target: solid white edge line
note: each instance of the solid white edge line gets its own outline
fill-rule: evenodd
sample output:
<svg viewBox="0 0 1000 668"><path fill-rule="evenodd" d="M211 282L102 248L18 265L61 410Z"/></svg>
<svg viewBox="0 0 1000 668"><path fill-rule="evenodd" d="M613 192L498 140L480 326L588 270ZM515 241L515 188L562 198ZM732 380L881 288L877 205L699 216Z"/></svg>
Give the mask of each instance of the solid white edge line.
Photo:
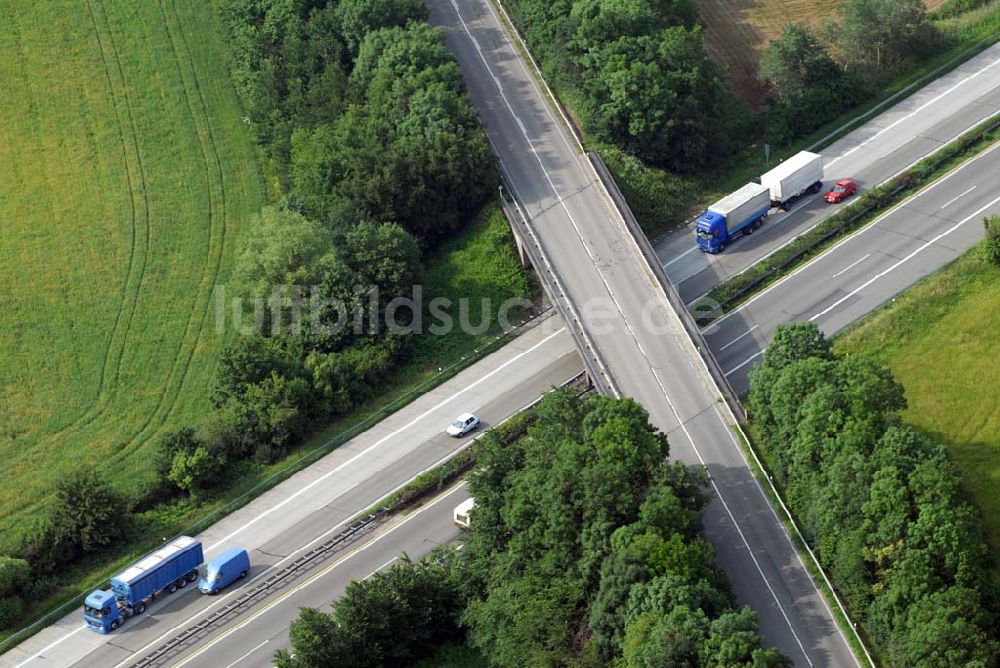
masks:
<svg viewBox="0 0 1000 668"><path fill-rule="evenodd" d="M825 315L881 278L887 275L927 248L933 245L942 238L951 233L1000 201L1000 195L972 214L923 244L886 269L874 275L867 281L810 318L811 322Z"/></svg>
<svg viewBox="0 0 1000 668"><path fill-rule="evenodd" d="M974 73L961 80L946 90L894 122L871 137L844 153L838 156L825 165L824 168L831 166L840 160L852 154L858 150L866 146L880 136L919 113L930 106L947 96L953 91L970 81L976 78L989 69L1000 63L1000 59L996 59L990 63Z"/></svg>
<svg viewBox="0 0 1000 668"><path fill-rule="evenodd" d="M434 462L376 500L369 507L376 506L424 474L438 467L446 461L459 454L469 447L487 432L482 432L468 440L458 448ZM208 613L210 609L241 590L235 589L225 595L217 598L213 603L200 610L148 642L130 655L129 659L122 662L118 666L123 666L135 655L141 653L152 645L159 642L168 635L187 625L195 619ZM298 554L307 550L347 524L354 517L348 517L325 532L302 546L294 550L285 557L252 578L247 584L250 584L272 571L283 563L292 559ZM541 400L540 396L514 411L498 424L502 424L512 417L532 407ZM574 374L560 384L564 385L578 374Z"/></svg>
<svg viewBox="0 0 1000 668"><path fill-rule="evenodd" d="M331 573L354 557L368 549L411 521L457 492L465 489L466 483L462 481L403 519L356 548L338 558L286 592L273 599L237 624L227 628L225 632L210 636L211 641L202 645L179 661L171 664L171 668L180 668L237 631L243 628L302 590Z"/></svg>
<svg viewBox="0 0 1000 668"><path fill-rule="evenodd" d="M544 339L498 367L491 372L446 398L402 427L384 437L316 480L296 492L269 510L257 515L251 520L205 549L206 552L210 551L257 522L300 496L387 441L430 415L454 399L477 386L511 364L540 347L556 336L566 331L565 326L548 335ZM32 661L41 657L43 653L60 644L82 630L87 628L85 624L75 630L62 636L14 667L21 668Z"/></svg>
<svg viewBox="0 0 1000 668"><path fill-rule="evenodd" d="M242 661L258 650L263 647L271 641L265 640L241 656L231 663L226 666L226 668L233 668Z"/></svg>
<svg viewBox="0 0 1000 668"><path fill-rule="evenodd" d="M562 207L589 257L594 261L599 275L605 287L615 304L639 351L648 361L649 359L638 340L614 293L589 248L573 217L539 157L530 139L524 131L522 125L518 123L524 137L536 159L557 200ZM746 538L721 492L713 481L719 499L729 514L746 549L785 620L803 655L810 666L813 664L785 610L752 551ZM681 419L654 368L650 365L651 370L678 423L684 431L704 467L704 461L686 427ZM471 33L455 0L450 0L455 11L467 34ZM512 116L518 119L504 92L500 87L499 92ZM489 64L480 52L480 57L489 74L493 74Z"/></svg>
<svg viewBox="0 0 1000 668"><path fill-rule="evenodd" d="M718 326L727 319L743 310L759 299L831 254L841 249L848 243L862 236L899 209L941 184L962 170L1000 148L1000 141L980 153L970 158L950 171L883 213L866 225L824 251L796 269L791 273L781 278L755 294L737 308L716 319L700 330L703 334L714 326Z"/></svg>

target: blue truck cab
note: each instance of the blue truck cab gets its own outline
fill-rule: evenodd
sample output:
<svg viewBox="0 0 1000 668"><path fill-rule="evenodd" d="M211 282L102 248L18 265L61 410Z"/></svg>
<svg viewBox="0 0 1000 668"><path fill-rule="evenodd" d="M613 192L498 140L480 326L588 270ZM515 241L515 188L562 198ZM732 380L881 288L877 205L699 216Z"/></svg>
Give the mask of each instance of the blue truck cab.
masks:
<svg viewBox="0 0 1000 668"><path fill-rule="evenodd" d="M711 253L718 253L728 240L728 233L725 216L709 210L703 213L698 219L696 225L697 245L701 251Z"/></svg>
<svg viewBox="0 0 1000 668"><path fill-rule="evenodd" d="M215 594L235 581L246 577L251 569L247 550L240 548L231 548L208 563L206 567L205 576L199 581L198 586L201 592L208 594Z"/></svg>
<svg viewBox="0 0 1000 668"><path fill-rule="evenodd" d="M110 580L111 590L96 590L85 598L84 620L91 629L105 634L116 629L129 617L142 614L146 609L148 601L152 601L158 593L164 591L171 593L198 579L198 568L204 560L201 543L191 537L180 536L130 566Z"/></svg>
<svg viewBox="0 0 1000 668"><path fill-rule="evenodd" d="M737 236L751 234L763 224L771 207L770 192L768 188L758 183L748 183L738 190L711 205L696 221L696 234L697 246L701 251L714 254L722 251Z"/></svg>

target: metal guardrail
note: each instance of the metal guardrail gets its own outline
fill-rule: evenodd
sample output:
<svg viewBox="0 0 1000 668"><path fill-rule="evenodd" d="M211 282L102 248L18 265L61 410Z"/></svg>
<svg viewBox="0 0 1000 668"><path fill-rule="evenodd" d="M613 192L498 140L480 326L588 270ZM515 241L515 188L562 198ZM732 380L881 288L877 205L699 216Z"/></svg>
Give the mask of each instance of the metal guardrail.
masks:
<svg viewBox="0 0 1000 668"><path fill-rule="evenodd" d="M501 197L502 207L510 223L521 240L551 301L559 311L572 335L592 381L596 388L604 395L620 398L622 394L616 380L608 369L598 350L591 340L584 324L565 290L561 279L550 261L529 222L527 215L516 201L508 201L505 197Z"/></svg>
<svg viewBox="0 0 1000 668"><path fill-rule="evenodd" d="M350 525L331 539L312 549L217 610L187 628L131 665L138 668L156 665L160 662L182 651L194 640L203 634L216 628L243 609L248 607L275 590L314 563L319 563L325 558L331 556L362 533L380 523L394 511L388 509L373 514Z"/></svg>
<svg viewBox="0 0 1000 668"><path fill-rule="evenodd" d="M226 604L186 628L154 649L132 664L132 668L143 668L158 665L182 652L203 635L221 627L233 617L256 604L307 571L311 567L318 566L363 535L373 530L391 516L412 505L431 494L440 490L472 469L475 464L475 458L471 457L445 478L430 484L413 494L406 495L387 507L357 519L329 540L311 549L295 560ZM578 397L589 391L586 374L582 372L562 383L560 387L579 387ZM524 434L531 424L526 423L513 428L505 436L505 442L510 442ZM437 466L442 466L451 459L465 451L464 447ZM528 410L541 401L540 397L521 410Z"/></svg>
<svg viewBox="0 0 1000 668"><path fill-rule="evenodd" d="M641 229L637 220L603 160L597 152L588 152L587 155L594 169L624 221L628 232L633 238L654 277L663 290L670 305L677 314L682 324L716 384L736 418L742 422L746 417L743 407L713 355L693 317L681 299L676 289L667 276L650 242Z"/></svg>

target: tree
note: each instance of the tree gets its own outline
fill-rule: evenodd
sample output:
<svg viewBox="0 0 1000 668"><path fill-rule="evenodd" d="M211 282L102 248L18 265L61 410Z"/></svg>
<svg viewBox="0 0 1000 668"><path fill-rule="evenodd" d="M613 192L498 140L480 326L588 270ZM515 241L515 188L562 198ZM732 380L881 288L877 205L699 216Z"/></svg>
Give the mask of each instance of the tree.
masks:
<svg viewBox="0 0 1000 668"><path fill-rule="evenodd" d="M759 633L756 614L748 607L744 607L737 612L728 612L711 621L708 635L699 651L699 666L744 666L756 668L790 668L794 664L776 649L762 647L762 639Z"/></svg>
<svg viewBox="0 0 1000 668"><path fill-rule="evenodd" d="M353 53L357 53L361 43L368 34L382 28L405 25L410 21L425 21L428 16L428 9L421 0L340 0L337 6L336 15L339 20L342 36Z"/></svg>
<svg viewBox="0 0 1000 668"><path fill-rule="evenodd" d="M840 59L846 68L867 69L877 72L890 68L905 58L910 50L915 46L915 39L926 20L924 3L920 0L847 0L840 7L840 25L831 29Z"/></svg>
<svg viewBox="0 0 1000 668"><path fill-rule="evenodd" d="M224 464L223 458L210 450L206 445L199 445L191 450L181 450L175 453L168 476L169 480L181 489L195 496L214 482L216 477L222 469Z"/></svg>
<svg viewBox="0 0 1000 668"><path fill-rule="evenodd" d="M996 216L985 217L983 221L984 227L984 238L980 246L980 251L983 258L989 263L996 265L1000 265L1000 216Z"/></svg>
<svg viewBox="0 0 1000 668"><path fill-rule="evenodd" d="M347 654L341 643L341 636L332 616L311 608L302 608L298 617L292 622L289 632L292 650L281 649L276 653L274 664L277 668L316 668L335 665Z"/></svg>
<svg viewBox="0 0 1000 668"><path fill-rule="evenodd" d="M815 323L809 322L794 322L777 326L765 351L762 365L768 368L780 369L793 362L812 357L823 359L832 359L830 342L826 338Z"/></svg>
<svg viewBox="0 0 1000 668"><path fill-rule="evenodd" d="M27 560L0 555L0 629L12 626L20 620L24 605L23 597L28 591L31 584L31 569Z"/></svg>
<svg viewBox="0 0 1000 668"><path fill-rule="evenodd" d="M771 40L759 62L759 77L772 88L781 100L788 101L808 89L831 86L841 78L841 72L825 48L807 26L799 23L791 23L784 28L779 39Z"/></svg>
<svg viewBox="0 0 1000 668"><path fill-rule="evenodd" d="M596 128L602 135L652 163L677 171L686 171L707 163L715 153L727 149L725 120L738 105L727 93L721 74L705 54L701 30L674 26L653 34L623 38L594 48L581 57L593 106Z"/></svg>
<svg viewBox="0 0 1000 668"><path fill-rule="evenodd" d="M329 615L313 610L304 609L291 628L292 656L282 653L276 664L284 668L343 665L380 667L408 666L433 653L438 646L461 638L458 619L463 604L447 566L430 559L415 563L404 557L401 561L365 580L351 582Z"/></svg>
<svg viewBox="0 0 1000 668"><path fill-rule="evenodd" d="M111 544L123 533L128 520L123 499L111 489L105 478L97 469L90 466L82 466L73 469L59 480L55 489L55 501L49 513L44 540L47 549L44 557L50 562L45 566L53 568L56 564L69 562L82 555L94 552Z"/></svg>
<svg viewBox="0 0 1000 668"><path fill-rule="evenodd" d="M318 279L318 264L321 258L331 252L333 246L331 234L320 224L291 209L277 206L267 206L251 220L249 232L242 239L234 267L235 279L243 294L255 298L269 298L275 289L296 285L301 286L314 285Z"/></svg>

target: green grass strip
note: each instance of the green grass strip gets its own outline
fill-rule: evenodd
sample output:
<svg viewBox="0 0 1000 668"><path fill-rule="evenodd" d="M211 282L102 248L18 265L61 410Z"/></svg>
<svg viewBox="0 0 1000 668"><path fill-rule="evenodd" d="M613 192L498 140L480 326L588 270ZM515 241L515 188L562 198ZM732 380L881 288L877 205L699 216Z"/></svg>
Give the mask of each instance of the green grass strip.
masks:
<svg viewBox="0 0 1000 668"><path fill-rule="evenodd" d="M792 271L845 237L861 229L887 211L948 172L965 160L982 152L1000 139L1000 114L997 114L962 136L881 185L860 195L852 204L842 208L806 232L796 237L776 251L735 276L718 284L704 299L713 301L720 307L710 316L703 315L697 320L702 326L737 307L759 291Z"/></svg>

